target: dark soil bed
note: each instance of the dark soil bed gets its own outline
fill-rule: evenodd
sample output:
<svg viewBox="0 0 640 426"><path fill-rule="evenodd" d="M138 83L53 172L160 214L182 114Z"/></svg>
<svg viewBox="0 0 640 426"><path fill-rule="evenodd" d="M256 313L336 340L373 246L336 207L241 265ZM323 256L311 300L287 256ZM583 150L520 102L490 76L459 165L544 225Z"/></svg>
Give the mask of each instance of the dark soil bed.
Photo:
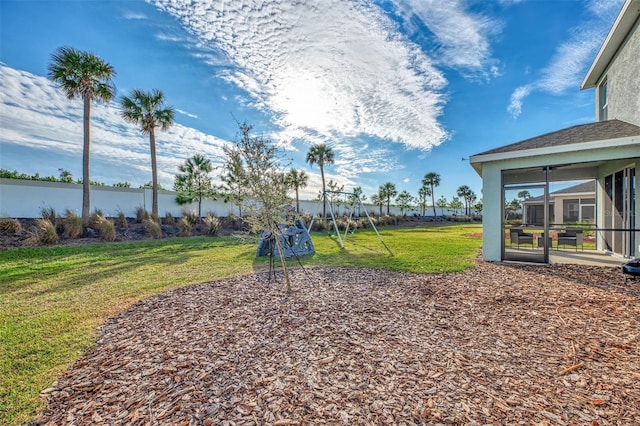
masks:
<svg viewBox="0 0 640 426"><path fill-rule="evenodd" d="M22 227L22 232L16 234L4 232L0 232L0 250L4 250L14 248L29 247L29 237L34 234L36 219L18 219ZM126 227L115 227L116 235L115 242L137 241L154 239L146 232L143 224L129 218ZM93 229L85 229L84 234L78 238L69 238L59 231L60 241L57 245L72 245L95 244L104 243ZM222 218L219 235L229 235L239 232L246 232L246 225L240 224L231 224L226 218ZM175 225L162 224L163 238L179 236L179 228ZM193 227L191 236L207 236L207 230L205 224L198 224Z"/></svg>

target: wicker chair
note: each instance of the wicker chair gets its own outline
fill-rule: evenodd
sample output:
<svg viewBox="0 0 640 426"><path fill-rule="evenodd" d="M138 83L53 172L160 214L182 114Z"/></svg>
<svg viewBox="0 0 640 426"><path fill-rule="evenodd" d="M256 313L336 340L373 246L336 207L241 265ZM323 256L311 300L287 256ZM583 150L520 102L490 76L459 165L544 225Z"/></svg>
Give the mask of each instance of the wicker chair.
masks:
<svg viewBox="0 0 640 426"><path fill-rule="evenodd" d="M560 232L557 236L557 244L556 249L559 250L560 245L567 246L565 245L574 246L576 251L578 246L580 246L582 251L584 250L583 245L583 230L579 229L568 229L564 232Z"/></svg>
<svg viewBox="0 0 640 426"><path fill-rule="evenodd" d="M519 249L519 244L531 244L532 249L534 240L533 234L524 232L524 230L520 228L512 228L510 231L510 247L515 243Z"/></svg>

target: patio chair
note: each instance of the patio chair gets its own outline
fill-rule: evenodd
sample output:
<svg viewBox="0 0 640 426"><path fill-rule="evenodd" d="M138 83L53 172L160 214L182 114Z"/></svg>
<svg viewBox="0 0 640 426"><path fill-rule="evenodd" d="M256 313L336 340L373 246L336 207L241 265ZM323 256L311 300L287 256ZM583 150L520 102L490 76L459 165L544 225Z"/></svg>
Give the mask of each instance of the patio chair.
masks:
<svg viewBox="0 0 640 426"><path fill-rule="evenodd" d="M519 244L531 244L532 249L534 240L533 234L524 232L524 230L520 228L512 228L510 231L510 247L515 243L519 249Z"/></svg>
<svg viewBox="0 0 640 426"><path fill-rule="evenodd" d="M557 233L557 244L556 249L559 250L560 245L567 246L565 245L574 246L576 251L578 246L580 246L582 251L584 251L583 244L583 229L568 229L564 232Z"/></svg>

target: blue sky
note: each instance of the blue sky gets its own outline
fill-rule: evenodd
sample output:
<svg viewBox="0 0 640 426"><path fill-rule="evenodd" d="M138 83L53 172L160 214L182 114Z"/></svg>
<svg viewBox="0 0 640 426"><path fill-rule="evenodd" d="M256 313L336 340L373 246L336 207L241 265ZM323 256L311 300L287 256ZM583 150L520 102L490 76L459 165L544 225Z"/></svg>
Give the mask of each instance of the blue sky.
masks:
<svg viewBox="0 0 640 426"><path fill-rule="evenodd" d="M254 124L254 130L280 144L294 167L305 170L311 177L303 196L313 198L321 187L318 167L303 162L310 145L325 142L334 148L337 163L326 168L327 177L350 189L360 185L368 197L389 180L415 196L426 172L437 172L442 178L435 195L451 199L460 185L468 185L481 197L481 180L463 157L568 126L594 121L593 91L579 91L580 83L622 5L623 0L386 0L382 1L308 0L273 2L260 0L54 1L0 0L0 168L57 176L60 167L81 178L82 134L82 101L70 101L45 77L52 52L62 45L93 52L116 68L117 97L111 105L94 105L92 113L91 179L109 184L127 181L135 187L151 180L148 138L120 118L117 100L132 89L160 89L177 112L175 126L157 135L160 184L171 189L178 165L197 152L206 155L218 166L223 160L222 147L237 137L236 119Z"/></svg>

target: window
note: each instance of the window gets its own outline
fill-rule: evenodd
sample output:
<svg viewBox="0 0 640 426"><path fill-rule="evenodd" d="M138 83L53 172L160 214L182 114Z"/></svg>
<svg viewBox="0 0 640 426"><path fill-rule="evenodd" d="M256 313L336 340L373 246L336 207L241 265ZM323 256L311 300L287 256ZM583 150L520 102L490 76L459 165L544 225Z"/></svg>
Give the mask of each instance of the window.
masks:
<svg viewBox="0 0 640 426"><path fill-rule="evenodd" d="M563 207L564 211L563 218L563 223L574 223L579 221L580 207L579 199L567 199L563 201Z"/></svg>
<svg viewBox="0 0 640 426"><path fill-rule="evenodd" d="M608 105L608 83L606 79L599 85L598 91L599 106L598 113L598 121L603 121L608 119L607 109Z"/></svg>
<svg viewBox="0 0 640 426"><path fill-rule="evenodd" d="M581 214L580 221L582 222L586 222L592 224L596 223L595 222L595 206L593 205L581 205Z"/></svg>

